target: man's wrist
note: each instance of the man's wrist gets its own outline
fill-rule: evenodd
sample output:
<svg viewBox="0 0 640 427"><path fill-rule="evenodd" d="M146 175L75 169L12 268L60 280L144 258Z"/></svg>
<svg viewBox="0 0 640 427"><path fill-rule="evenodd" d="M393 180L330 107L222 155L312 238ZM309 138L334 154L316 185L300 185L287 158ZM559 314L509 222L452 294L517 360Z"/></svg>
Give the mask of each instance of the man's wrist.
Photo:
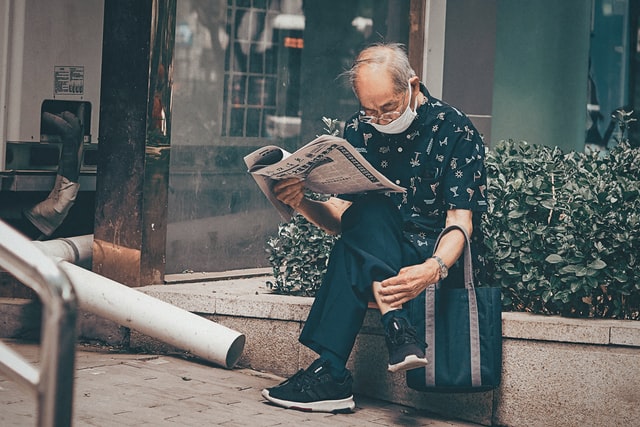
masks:
<svg viewBox="0 0 640 427"><path fill-rule="evenodd" d="M444 279L448 276L448 267L440 257L436 255L434 255L430 258L436 261L438 265L439 276L439 280L443 280Z"/></svg>
<svg viewBox="0 0 640 427"><path fill-rule="evenodd" d="M305 196L303 196L298 204L296 208L296 210L300 211L301 210L305 210L309 208L313 201Z"/></svg>

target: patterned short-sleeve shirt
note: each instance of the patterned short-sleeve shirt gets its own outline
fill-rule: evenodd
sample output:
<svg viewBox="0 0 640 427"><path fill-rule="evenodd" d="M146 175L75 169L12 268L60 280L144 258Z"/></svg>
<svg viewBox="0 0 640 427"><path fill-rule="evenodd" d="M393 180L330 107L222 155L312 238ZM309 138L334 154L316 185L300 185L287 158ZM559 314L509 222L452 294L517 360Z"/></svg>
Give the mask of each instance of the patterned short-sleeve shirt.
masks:
<svg viewBox="0 0 640 427"><path fill-rule="evenodd" d="M373 126L359 122L357 116L351 117L346 123L344 136L374 167L395 183L408 189L406 193L387 193L400 211L407 231L411 236L411 240L418 245L426 244L423 240L435 238L444 228L447 211L453 209L465 209L480 213L487 210L486 179L484 161L485 150L482 138L467 116L455 108L431 96L422 84L421 91L427 96L427 102L417 108L417 118L405 132L398 134L384 134L377 131ZM480 215L474 215L474 237L480 237L475 233L480 233Z"/></svg>

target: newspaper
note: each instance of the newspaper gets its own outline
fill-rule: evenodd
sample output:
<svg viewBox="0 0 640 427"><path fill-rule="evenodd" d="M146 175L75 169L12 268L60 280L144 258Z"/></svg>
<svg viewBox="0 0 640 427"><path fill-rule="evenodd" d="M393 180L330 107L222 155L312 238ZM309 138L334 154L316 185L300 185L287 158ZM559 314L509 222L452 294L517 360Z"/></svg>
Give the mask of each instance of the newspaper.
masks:
<svg viewBox="0 0 640 427"><path fill-rule="evenodd" d="M271 189L275 181L290 178L298 178L305 181L305 187L314 192L322 194L348 194L368 192L405 192L406 189L393 183L373 167L349 142L339 137L327 134L318 137L292 154L276 146L265 146L243 157L249 171L265 195L276 208L284 220L288 221L293 214L293 209L276 198Z"/></svg>

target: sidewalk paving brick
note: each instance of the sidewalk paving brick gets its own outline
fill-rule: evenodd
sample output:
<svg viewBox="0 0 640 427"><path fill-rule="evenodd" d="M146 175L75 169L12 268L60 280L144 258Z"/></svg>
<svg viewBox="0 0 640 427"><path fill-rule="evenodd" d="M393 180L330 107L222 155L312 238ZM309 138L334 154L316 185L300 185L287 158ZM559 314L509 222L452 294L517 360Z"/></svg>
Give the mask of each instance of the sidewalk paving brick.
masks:
<svg viewBox="0 0 640 427"><path fill-rule="evenodd" d="M76 353L73 422L74 426L237 426L320 426L403 425L436 427L475 426L470 423L441 419L425 412L360 396L355 396L357 407L353 414L309 413L283 409L268 404L260 394L262 389L276 384L283 379L273 375L248 369L224 369L199 360L185 358L179 355L126 354L106 348L80 344ZM0 373L0 426L33 426L37 423L35 397ZM38 345L11 341L7 341L8 345L36 366L39 358Z"/></svg>

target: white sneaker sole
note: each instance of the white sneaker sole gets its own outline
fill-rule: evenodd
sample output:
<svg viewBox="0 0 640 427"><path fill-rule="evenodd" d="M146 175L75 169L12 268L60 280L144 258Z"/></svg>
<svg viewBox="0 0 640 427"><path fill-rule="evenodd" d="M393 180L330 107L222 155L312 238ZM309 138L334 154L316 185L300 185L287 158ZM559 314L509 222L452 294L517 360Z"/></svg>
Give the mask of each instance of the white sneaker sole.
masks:
<svg viewBox="0 0 640 427"><path fill-rule="evenodd" d="M405 371L426 366L428 362L426 358L420 358L415 355L410 355L405 357L404 361L397 363L393 365L389 364L388 367L388 371L391 372Z"/></svg>
<svg viewBox="0 0 640 427"><path fill-rule="evenodd" d="M269 401L274 404L285 408L308 412L346 413L354 411L355 403L353 399L353 395L345 399L333 400L328 400L313 402L294 402L280 399L270 396L268 389L264 389L262 392L262 396Z"/></svg>

